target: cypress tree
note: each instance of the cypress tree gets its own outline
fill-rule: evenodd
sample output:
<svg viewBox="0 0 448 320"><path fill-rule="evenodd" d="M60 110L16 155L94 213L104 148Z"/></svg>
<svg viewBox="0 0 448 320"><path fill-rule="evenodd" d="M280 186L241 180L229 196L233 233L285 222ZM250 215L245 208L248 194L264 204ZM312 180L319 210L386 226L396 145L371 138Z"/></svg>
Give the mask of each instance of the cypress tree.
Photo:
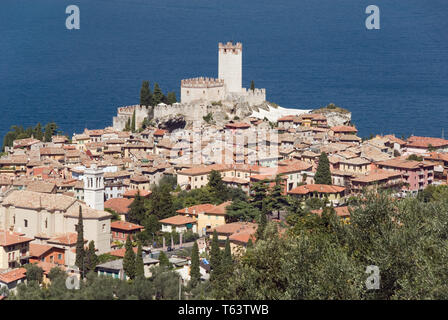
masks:
<svg viewBox="0 0 448 320"><path fill-rule="evenodd" d="M231 252L230 241L228 237L227 236L224 253L222 259L222 264L226 272L231 272L233 268L233 261Z"/></svg>
<svg viewBox="0 0 448 320"><path fill-rule="evenodd" d="M83 228L83 224L82 209L80 205L79 208L79 215L77 227L76 226L77 232L76 254L76 259L75 263L76 265L80 270L81 277L84 277L85 271L85 256L84 243Z"/></svg>
<svg viewBox="0 0 448 320"><path fill-rule="evenodd" d="M34 138L42 141L43 139L43 135L42 128L40 123L38 123L35 128L34 131Z"/></svg>
<svg viewBox="0 0 448 320"><path fill-rule="evenodd" d="M135 109L132 116L131 129L131 131L134 132L136 132L136 114Z"/></svg>
<svg viewBox="0 0 448 320"><path fill-rule="evenodd" d="M191 260L191 266L190 271L191 283L194 288L200 280L201 275L200 272L200 267L199 254L198 245L196 241L195 242L192 249Z"/></svg>
<svg viewBox="0 0 448 320"><path fill-rule="evenodd" d="M144 264L142 254L142 246L140 242L138 244L138 249L137 254L135 260L135 277L137 278L139 277L143 278L144 276Z"/></svg>
<svg viewBox="0 0 448 320"><path fill-rule="evenodd" d="M256 239L262 239L264 234L264 231L266 227L267 222L266 211L266 206L263 202L262 212L261 210L258 226L256 233Z"/></svg>
<svg viewBox="0 0 448 320"><path fill-rule="evenodd" d="M330 167L328 158L325 152L322 152L319 158L319 162L314 179L316 184L323 184L330 185L332 184L331 177Z"/></svg>
<svg viewBox="0 0 448 320"><path fill-rule="evenodd" d="M154 86L153 101L154 105L156 105L164 101L164 97L163 93L158 84L159 83L155 83Z"/></svg>
<svg viewBox="0 0 448 320"><path fill-rule="evenodd" d="M44 142L51 142L52 139L53 131L50 123L47 123L45 127L44 138Z"/></svg>
<svg viewBox="0 0 448 320"><path fill-rule="evenodd" d="M123 260L123 268L126 274L130 279L134 279L135 278L136 270L136 259L132 244L131 236L128 236L126 240L125 247L126 249L125 254Z"/></svg>
<svg viewBox="0 0 448 320"><path fill-rule="evenodd" d="M250 90L254 91L255 89L254 81L253 80L251 81Z"/></svg>
<svg viewBox="0 0 448 320"><path fill-rule="evenodd" d="M170 263L168 258L164 252L162 250L159 255L159 265L162 266L166 267L171 268L171 263Z"/></svg>
<svg viewBox="0 0 448 320"><path fill-rule="evenodd" d="M96 254L94 241L93 240L89 242L89 244L88 249L86 253L85 264L86 268L86 272L94 271L96 266L98 263L98 257Z"/></svg>
<svg viewBox="0 0 448 320"><path fill-rule="evenodd" d="M219 246L218 237L216 229L215 229L213 233L213 235L210 256L211 254L210 261L210 265L212 272L217 270L218 269L221 262L221 254Z"/></svg>
<svg viewBox="0 0 448 320"><path fill-rule="evenodd" d="M169 92L167 95L167 103L171 105L177 102L177 100L175 92Z"/></svg>
<svg viewBox="0 0 448 320"><path fill-rule="evenodd" d="M146 81L146 80L142 82L142 86L140 92L140 105L145 106L149 106L151 105L152 95L150 90L149 81Z"/></svg>

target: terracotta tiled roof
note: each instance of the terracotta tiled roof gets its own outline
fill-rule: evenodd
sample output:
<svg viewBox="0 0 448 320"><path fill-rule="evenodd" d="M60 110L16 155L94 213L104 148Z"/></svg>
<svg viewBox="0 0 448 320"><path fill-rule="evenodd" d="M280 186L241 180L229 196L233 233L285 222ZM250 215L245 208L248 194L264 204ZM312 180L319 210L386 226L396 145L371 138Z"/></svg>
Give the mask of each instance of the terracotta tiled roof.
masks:
<svg viewBox="0 0 448 320"><path fill-rule="evenodd" d="M407 142L403 140L398 138L393 135L385 135L384 137L400 145L405 145L406 143Z"/></svg>
<svg viewBox="0 0 448 320"><path fill-rule="evenodd" d="M110 252L110 255L122 258L125 256L126 248L122 248L120 249L114 250ZM133 248L134 253L136 253L137 255L138 248Z"/></svg>
<svg viewBox="0 0 448 320"><path fill-rule="evenodd" d="M132 223L119 220L120 221L115 221L111 223L111 229L115 229L127 231L131 231L138 230L136 231L143 229L144 227L137 224Z"/></svg>
<svg viewBox="0 0 448 320"><path fill-rule="evenodd" d="M18 244L23 243L30 242L34 239L30 238L24 237L22 233L14 232L12 232L8 230L0 230L0 246L6 246Z"/></svg>
<svg viewBox="0 0 448 320"><path fill-rule="evenodd" d="M202 213L213 208L215 206L211 204L199 204L201 205L197 205L181 209L176 211L177 213L182 214L186 214L198 216L198 213Z"/></svg>
<svg viewBox="0 0 448 320"><path fill-rule="evenodd" d="M71 245L76 244L77 240L77 233L67 233L53 237L47 241L53 243L57 243L65 245ZM84 243L88 241L84 239Z"/></svg>
<svg viewBox="0 0 448 320"><path fill-rule="evenodd" d="M334 126L330 129L334 132L352 132L356 133L358 131L355 127L349 126Z"/></svg>
<svg viewBox="0 0 448 320"><path fill-rule="evenodd" d="M41 268L46 276L47 275L50 273L51 269L58 267L59 268L62 270L64 270L66 269L65 266L60 265L48 262L43 261L39 261L38 263L37 261L37 266Z"/></svg>
<svg viewBox="0 0 448 320"><path fill-rule="evenodd" d="M214 165L203 166L199 166L187 169L182 170L177 174L190 175L202 175L209 174L212 170L221 171L229 170L232 168L228 165L222 164L212 164Z"/></svg>
<svg viewBox="0 0 448 320"><path fill-rule="evenodd" d="M123 197L130 198L135 198L138 192L141 195L139 196L145 197L145 198L149 196L152 192L151 191L143 190L132 189L127 189L123 195Z"/></svg>
<svg viewBox="0 0 448 320"><path fill-rule="evenodd" d="M130 210L129 206L133 203L133 199L125 198L112 198L104 202L104 208L106 208L111 209L120 214L127 214Z"/></svg>
<svg viewBox="0 0 448 320"><path fill-rule="evenodd" d="M226 213L226 207L230 205L231 203L231 201L228 201L209 209L205 211L205 213L215 215L225 215Z"/></svg>
<svg viewBox="0 0 448 320"><path fill-rule="evenodd" d="M183 225L191 223L196 223L196 219L182 215L177 215L175 216L160 220L159 222L163 224L176 225Z"/></svg>
<svg viewBox="0 0 448 320"><path fill-rule="evenodd" d="M248 123L242 122L238 122L240 123L229 123L225 125L226 128L233 129L237 129L250 128L250 125Z"/></svg>
<svg viewBox="0 0 448 320"><path fill-rule="evenodd" d="M257 228L258 225L256 223L244 222L232 222L234 223L229 223L218 226L208 231L208 233L213 233L215 229L216 230L218 234L230 235L236 233L236 232L251 231L255 232Z"/></svg>
<svg viewBox="0 0 448 320"><path fill-rule="evenodd" d="M303 195L307 194L311 192L324 193L337 193L342 192L346 189L343 187L333 185L313 184L308 184L310 185L305 185L299 186L293 189L288 192L290 194L299 194Z"/></svg>
<svg viewBox="0 0 448 320"><path fill-rule="evenodd" d="M398 158L394 158L389 160L383 161L377 163L378 166L390 167L402 169L417 169L421 167L427 167L434 166L434 163L429 162L425 161L417 161Z"/></svg>
<svg viewBox="0 0 448 320"><path fill-rule="evenodd" d="M357 182L365 182L365 183L378 181L385 180L392 178L400 177L402 173L398 172L390 171L378 169L379 170L371 171L368 175L362 176L362 175L352 179L352 181Z"/></svg>
<svg viewBox="0 0 448 320"><path fill-rule="evenodd" d="M44 208L48 210L57 210L64 211L66 210L77 201L76 199L71 197L65 196L58 194L44 194L36 192L30 191L19 190L15 190L6 196L3 202L3 205L11 205L17 207L35 209Z"/></svg>
<svg viewBox="0 0 448 320"><path fill-rule="evenodd" d="M333 208L335 211L337 216L341 217L345 217L350 216L350 212L349 211L348 206L340 206L342 207L337 207ZM317 213L315 214L321 215L323 211L322 209L317 209L319 210L311 210L312 213Z"/></svg>
<svg viewBox="0 0 448 320"><path fill-rule="evenodd" d="M146 176L142 175L133 175L133 177L132 175L130 179L132 181L130 182L145 183L149 182L149 180Z"/></svg>
<svg viewBox="0 0 448 320"><path fill-rule="evenodd" d="M24 268L18 268L4 273L0 273L0 281L7 284L22 279L26 278L26 269Z"/></svg>
<svg viewBox="0 0 448 320"><path fill-rule="evenodd" d="M156 136L162 136L168 131L163 129L162 129L159 129L155 130L153 135Z"/></svg>
<svg viewBox="0 0 448 320"><path fill-rule="evenodd" d="M40 257L45 253L51 250L53 247L49 245L40 244L30 243L30 256L36 257Z"/></svg>
<svg viewBox="0 0 448 320"><path fill-rule="evenodd" d="M26 190L31 191L43 193L49 193L53 192L56 186L56 184L51 182L41 181L33 181L29 183Z"/></svg>
<svg viewBox="0 0 448 320"><path fill-rule="evenodd" d="M443 139L439 138L428 137L412 136L411 137L407 139L406 144L407 147L426 148L430 145L437 148L439 147L443 147L448 146L448 140Z"/></svg>
<svg viewBox="0 0 448 320"><path fill-rule="evenodd" d="M223 182L228 183L245 184L249 184L249 181L241 178L233 177L223 177L222 180Z"/></svg>

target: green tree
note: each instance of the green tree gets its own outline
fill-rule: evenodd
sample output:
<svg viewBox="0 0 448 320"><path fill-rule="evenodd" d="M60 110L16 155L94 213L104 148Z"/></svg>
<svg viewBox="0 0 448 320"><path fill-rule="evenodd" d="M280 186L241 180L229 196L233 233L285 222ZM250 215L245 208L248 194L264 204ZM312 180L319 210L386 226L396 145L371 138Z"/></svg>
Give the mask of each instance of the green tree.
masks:
<svg viewBox="0 0 448 320"><path fill-rule="evenodd" d="M131 125L131 130L133 133L136 132L136 114L135 109L132 116Z"/></svg>
<svg viewBox="0 0 448 320"><path fill-rule="evenodd" d="M167 104L170 104L171 105L177 102L177 100L175 92L169 92L167 95Z"/></svg>
<svg viewBox="0 0 448 320"><path fill-rule="evenodd" d="M192 249L191 258L191 265L190 272L191 282L192 288L196 286L200 280L201 275L200 271L199 251L197 242L195 240L195 242Z"/></svg>
<svg viewBox="0 0 448 320"><path fill-rule="evenodd" d="M131 236L128 236L126 240L125 247L126 249L125 254L123 260L123 268L125 272L125 273L131 280L135 278L136 274L136 259L132 244Z"/></svg>
<svg viewBox="0 0 448 320"><path fill-rule="evenodd" d="M94 271L98 263L98 257L96 254L95 244L93 240L89 242L89 243L87 251L85 255L85 260L86 272Z"/></svg>
<svg viewBox="0 0 448 320"><path fill-rule="evenodd" d="M154 84L153 99L153 104L156 105L162 102L165 98L161 89L160 88L158 83L156 83Z"/></svg>
<svg viewBox="0 0 448 320"><path fill-rule="evenodd" d="M142 86L140 92L140 105L145 106L151 106L152 104L152 95L150 90L149 81L146 81L146 80L142 82Z"/></svg>
<svg viewBox="0 0 448 320"><path fill-rule="evenodd" d="M254 81L253 80L251 81L250 90L254 91L255 89Z"/></svg>
<svg viewBox="0 0 448 320"><path fill-rule="evenodd" d="M58 127L55 122L51 122L51 123L46 124L45 128L44 137L44 142L51 142L52 140L52 136L55 134Z"/></svg>
<svg viewBox="0 0 448 320"><path fill-rule="evenodd" d="M264 204L263 202L263 206L260 215L257 229L256 234L256 239L262 239L264 235L265 230L267 223L267 214L266 210L267 204Z"/></svg>
<svg viewBox="0 0 448 320"><path fill-rule="evenodd" d="M173 204L173 198L171 194L171 187L165 184L163 185L154 187L152 190L152 193L148 203L148 208L150 213L158 217L159 220L173 216L175 212Z"/></svg>
<svg viewBox="0 0 448 320"><path fill-rule="evenodd" d="M132 223L141 224L144 220L146 216L145 213L146 213L145 202L144 198L141 196L139 191L138 191L133 201L129 206L128 221Z"/></svg>
<svg viewBox="0 0 448 320"><path fill-rule="evenodd" d="M264 180L263 181L259 181L252 184L251 187L251 193L253 194L250 202L251 202L254 207L261 211L263 208L264 203L266 203L268 195L268 189L267 182L268 181Z"/></svg>
<svg viewBox="0 0 448 320"><path fill-rule="evenodd" d="M80 205L79 208L79 214L78 223L76 227L77 232L76 253L76 259L75 263L76 265L80 270L81 277L84 277L86 272L85 257L86 255L84 247L83 225L82 207Z"/></svg>
<svg viewBox="0 0 448 320"><path fill-rule="evenodd" d="M318 165L314 179L316 184L323 184L330 185L332 184L330 168L329 161L327 156L325 152L322 152L319 158L319 162Z"/></svg>
<svg viewBox="0 0 448 320"><path fill-rule="evenodd" d="M268 205L269 203L268 209L272 212L276 212L279 220L280 218L280 211L288 205L286 198L287 197L283 194L284 190L284 183L280 175L277 175L275 179L275 184L272 189L269 195L268 200Z"/></svg>
<svg viewBox="0 0 448 320"><path fill-rule="evenodd" d="M36 281L37 283L41 283L43 279L43 269L41 268L36 264L27 264L26 266L25 264L26 273L26 277L27 281Z"/></svg>
<svg viewBox="0 0 448 320"><path fill-rule="evenodd" d="M244 201L238 200L234 200L230 205L226 207L226 218L227 222L235 222L240 221L251 222L258 218L261 212L250 203Z"/></svg>
<svg viewBox="0 0 448 320"><path fill-rule="evenodd" d="M139 241L138 246L137 254L135 260L135 277L138 278L144 278L145 275L144 270L144 265L142 253L142 245Z"/></svg>
<svg viewBox="0 0 448 320"><path fill-rule="evenodd" d="M161 251L158 258L159 260L159 265L164 267L171 268L171 263L170 263L168 258L164 252L162 251Z"/></svg>
<svg viewBox="0 0 448 320"><path fill-rule="evenodd" d="M35 128L34 131L33 136L34 134L34 138L42 141L44 136L41 125L42 124L38 123Z"/></svg>
<svg viewBox="0 0 448 320"><path fill-rule="evenodd" d="M219 204L228 199L228 189L226 185L225 185L219 172L215 170L212 170L209 175L208 179L208 183L207 186L209 187L213 197L215 199L215 203Z"/></svg>
<svg viewBox="0 0 448 320"><path fill-rule="evenodd" d="M221 252L219 247L219 243L218 236L216 229L215 229L213 233L210 255L210 266L213 273L213 270L217 270L221 262Z"/></svg>

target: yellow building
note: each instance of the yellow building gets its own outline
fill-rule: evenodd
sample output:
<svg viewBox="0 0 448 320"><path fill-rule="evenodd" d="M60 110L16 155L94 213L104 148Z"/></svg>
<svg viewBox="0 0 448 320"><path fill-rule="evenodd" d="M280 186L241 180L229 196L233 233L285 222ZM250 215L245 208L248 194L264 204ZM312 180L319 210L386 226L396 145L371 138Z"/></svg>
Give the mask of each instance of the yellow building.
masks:
<svg viewBox="0 0 448 320"><path fill-rule="evenodd" d="M198 212L197 226L198 230L198 234L201 236L206 235L207 231L217 227L225 224L226 208L230 203L230 200L220 205L211 207L201 212Z"/></svg>
<svg viewBox="0 0 448 320"><path fill-rule="evenodd" d="M370 170L371 166L371 162L369 160L359 157L358 158L354 158L350 159L342 160L339 161L339 170L345 172L349 173L362 174L367 174Z"/></svg>

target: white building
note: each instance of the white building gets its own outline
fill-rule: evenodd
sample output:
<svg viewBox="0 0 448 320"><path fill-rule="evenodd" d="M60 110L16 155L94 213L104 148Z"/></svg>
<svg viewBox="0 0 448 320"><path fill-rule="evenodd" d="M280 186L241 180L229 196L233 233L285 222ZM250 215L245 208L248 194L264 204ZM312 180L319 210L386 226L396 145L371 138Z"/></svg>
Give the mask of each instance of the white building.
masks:
<svg viewBox="0 0 448 320"><path fill-rule="evenodd" d="M98 169L94 163L90 168L86 168L84 172L84 199L87 205L92 208L98 210L104 210L104 174L102 169Z"/></svg>

